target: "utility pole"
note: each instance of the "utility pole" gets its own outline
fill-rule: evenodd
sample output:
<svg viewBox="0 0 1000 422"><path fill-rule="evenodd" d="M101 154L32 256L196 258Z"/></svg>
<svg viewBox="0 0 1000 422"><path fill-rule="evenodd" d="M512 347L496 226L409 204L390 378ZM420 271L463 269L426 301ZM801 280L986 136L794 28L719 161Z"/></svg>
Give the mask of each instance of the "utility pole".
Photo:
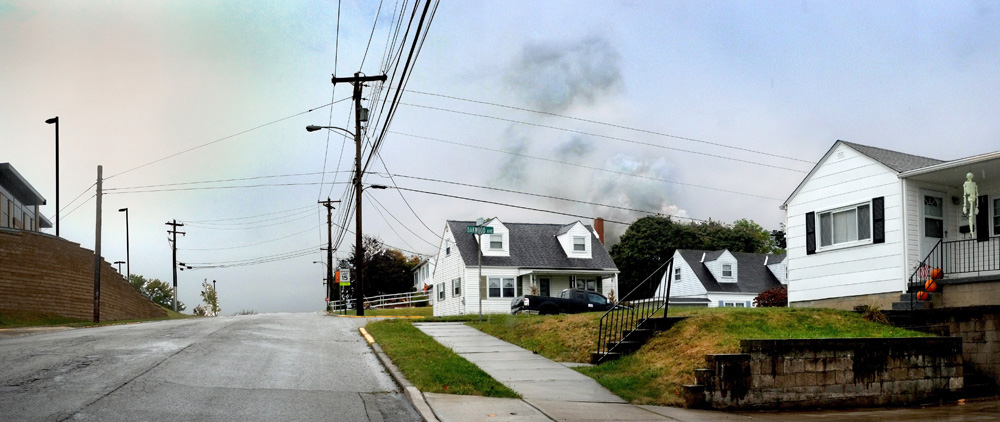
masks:
<svg viewBox="0 0 1000 422"><path fill-rule="evenodd" d="M102 217L102 166L98 164L97 171L96 194L96 219L95 242L94 267L95 274L94 285L93 322L100 323L101 267L102 260L101 255L101 239Z"/></svg>
<svg viewBox="0 0 1000 422"><path fill-rule="evenodd" d="M113 263L118 266L118 271L120 275L121 272L121 264L127 263L124 261L117 261Z"/></svg>
<svg viewBox="0 0 1000 422"><path fill-rule="evenodd" d="M327 208L328 237L327 258L327 295L326 297L335 302L340 300L339 286L334 287L334 283L332 261L333 256L332 243L332 217L333 203L338 203L341 201L331 201L329 197L326 201L319 201L317 202Z"/></svg>
<svg viewBox="0 0 1000 422"><path fill-rule="evenodd" d="M340 78L333 76L331 80L333 84L342 83L352 83L354 88L353 93L353 98L355 102L355 115L356 119L355 132L356 153L355 162L355 176L354 180L356 209L356 243L355 247L356 269L356 286L355 291L357 316L364 316L364 292L363 275L364 257L362 245L362 179L361 156L361 123L368 120L367 111L361 106L363 82L383 81L387 79L386 75L370 76L361 76L361 72L356 72L353 77Z"/></svg>
<svg viewBox="0 0 1000 422"><path fill-rule="evenodd" d="M172 229L167 232L173 236L171 243L173 259L173 310L178 313L177 290L178 286L177 279L177 247L176 243L177 239L176 234L186 235L186 232L177 232L177 227L185 226L181 223L177 223L175 218L172 222L164 223L167 225L172 226Z"/></svg>

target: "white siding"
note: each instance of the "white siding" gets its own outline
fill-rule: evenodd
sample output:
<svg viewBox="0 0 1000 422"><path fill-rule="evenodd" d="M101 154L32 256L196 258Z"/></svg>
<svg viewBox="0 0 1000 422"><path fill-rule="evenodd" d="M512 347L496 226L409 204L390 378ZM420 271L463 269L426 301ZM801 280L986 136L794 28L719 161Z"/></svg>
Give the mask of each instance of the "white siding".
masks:
<svg viewBox="0 0 1000 422"><path fill-rule="evenodd" d="M707 295L710 301L708 305L710 307L720 307L720 302L736 302L744 304L744 307L753 307L753 299L758 295L754 294L733 294L711 293Z"/></svg>
<svg viewBox="0 0 1000 422"><path fill-rule="evenodd" d="M463 300L469 293L468 289L463 289L461 297L453 297L450 287L452 279L463 277L466 271L464 262L458 249L455 245L455 239L446 223L445 230L437 258L433 278L439 282L445 282L447 291L445 301L439 301L435 290L432 297L433 311L434 316L458 315L464 312ZM446 255L447 244L451 246L451 253Z"/></svg>
<svg viewBox="0 0 1000 422"><path fill-rule="evenodd" d="M706 267L719 283L736 283L738 279L737 276L738 274L737 261L733 255L726 249L718 258L712 261L705 262ZM731 266L732 272L731 277L723 277L723 265L727 265L727 264Z"/></svg>
<svg viewBox="0 0 1000 422"><path fill-rule="evenodd" d="M491 235L485 234L481 236L482 241L480 247L484 256L510 256L510 240L509 231L502 223L499 219L494 218L488 225L494 229L493 235L498 235L502 237L502 249L490 249L490 243ZM480 236L476 236L477 240Z"/></svg>
<svg viewBox="0 0 1000 422"><path fill-rule="evenodd" d="M579 258L592 259L592 236L590 231L580 222L576 222L572 228L565 233L557 237L558 240L564 251L569 258ZM585 251L574 251L574 237L584 237Z"/></svg>
<svg viewBox="0 0 1000 422"><path fill-rule="evenodd" d="M767 266L773 275L777 278L780 283L787 285L787 258L781 262L776 264L768 264Z"/></svg>
<svg viewBox="0 0 1000 422"><path fill-rule="evenodd" d="M674 269L681 269L681 281L674 280L670 288L670 296L674 298L706 297L707 291L704 286L696 276L687 261L682 258L676 251L673 257L674 261ZM666 283L662 279L656 291L657 296L661 297L666 294ZM670 274L664 274L664 277L674 278L672 273Z"/></svg>
<svg viewBox="0 0 1000 422"><path fill-rule="evenodd" d="M903 251L902 203L900 181L894 171L845 145L841 145L821 163L795 196L789 200L786 211L788 248L787 265L789 302L824 299L828 298L903 291L904 271L900 257ZM806 255L805 215L810 212L819 212L868 201L877 197L884 197L885 225L885 244L865 244L857 246L819 251L813 255ZM819 244L819 228L817 224L817 245Z"/></svg>
<svg viewBox="0 0 1000 422"><path fill-rule="evenodd" d="M466 301L465 314L479 314L479 308L480 287L479 276L479 268L474 266L472 267L467 267L465 271L465 288L464 294ZM510 305L513 297L496 298L492 299L484 297L482 303L482 313L510 313ZM505 268L483 267L482 272L482 276L488 280L489 277L510 277L515 278L515 284L519 271L515 268Z"/></svg>

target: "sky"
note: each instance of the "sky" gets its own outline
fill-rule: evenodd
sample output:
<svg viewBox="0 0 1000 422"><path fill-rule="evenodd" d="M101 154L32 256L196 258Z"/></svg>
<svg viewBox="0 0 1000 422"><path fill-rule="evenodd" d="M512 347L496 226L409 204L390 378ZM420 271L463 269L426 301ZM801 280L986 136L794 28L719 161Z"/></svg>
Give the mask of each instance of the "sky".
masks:
<svg viewBox="0 0 1000 422"><path fill-rule="evenodd" d="M779 206L837 139L941 159L955 159L995 150L1000 133L996 112L1000 105L1000 7L995 2L833 1L618 1L445 1L437 6L414 60L399 104L363 182L401 188L364 191L363 231L407 252L435 255L446 221L493 217L510 222L567 223L605 217L610 246L633 220L653 213L728 223L747 217L768 229L780 229L785 217ZM44 120L60 117L60 236L91 249L95 242L97 166L103 166L102 254L108 262L126 260L126 221L119 208L129 208L130 272L167 281L173 277L166 221L181 221L177 260L196 267L276 258L267 263L179 271L179 297L190 309L198 304L201 281L216 280L223 313L322 310L325 268L326 212L316 201L343 198L354 160L354 142L333 131L305 132L312 123L354 129L349 85L332 85L331 75L382 74L394 33L401 16L404 30L415 5L384 1L0 1L0 162L10 162L48 201L41 212L55 222L55 129ZM369 84L365 97L373 99L371 141L384 126L384 101L399 85ZM346 258L353 246L353 234L346 234L334 258ZM349 207L336 204L335 221Z"/></svg>

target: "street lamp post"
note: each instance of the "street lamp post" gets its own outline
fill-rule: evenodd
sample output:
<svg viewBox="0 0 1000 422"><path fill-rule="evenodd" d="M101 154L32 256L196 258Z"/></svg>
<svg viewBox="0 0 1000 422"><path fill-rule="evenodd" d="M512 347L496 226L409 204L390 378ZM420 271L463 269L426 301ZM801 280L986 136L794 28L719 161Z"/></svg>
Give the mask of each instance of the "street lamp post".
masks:
<svg viewBox="0 0 1000 422"><path fill-rule="evenodd" d="M56 202L56 236L59 236L61 225L59 222L59 203L60 205L59 196L59 118L58 116L45 120L45 123L50 124L55 124L55 180Z"/></svg>
<svg viewBox="0 0 1000 422"><path fill-rule="evenodd" d="M128 207L119 209L119 212L124 212L126 219L126 249L127 247L126 267L127 271L126 280L130 281L130 261L129 228Z"/></svg>
<svg viewBox="0 0 1000 422"><path fill-rule="evenodd" d="M125 261L115 261L114 264L118 265L118 269L119 275L121 272L121 264L125 263Z"/></svg>
<svg viewBox="0 0 1000 422"><path fill-rule="evenodd" d="M332 299L332 293L331 288L332 282L326 278L329 278L327 277L326 277L323 284L326 286L326 298L328 302L333 300ZM325 266L325 267L329 267L327 263L322 261L314 261L311 263L317 264L321 264Z"/></svg>

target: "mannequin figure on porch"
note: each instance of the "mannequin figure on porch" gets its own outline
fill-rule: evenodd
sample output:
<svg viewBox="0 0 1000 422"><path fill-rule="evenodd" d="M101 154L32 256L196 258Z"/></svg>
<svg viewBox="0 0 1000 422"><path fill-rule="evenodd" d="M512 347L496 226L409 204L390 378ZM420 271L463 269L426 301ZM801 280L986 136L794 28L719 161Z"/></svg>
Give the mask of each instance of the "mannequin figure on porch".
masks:
<svg viewBox="0 0 1000 422"><path fill-rule="evenodd" d="M975 217L978 213L978 197L979 195L977 183L973 181L973 173L967 173L967 180L963 185L964 190L963 213L968 215L969 221L970 233L975 234L976 230L975 223Z"/></svg>

